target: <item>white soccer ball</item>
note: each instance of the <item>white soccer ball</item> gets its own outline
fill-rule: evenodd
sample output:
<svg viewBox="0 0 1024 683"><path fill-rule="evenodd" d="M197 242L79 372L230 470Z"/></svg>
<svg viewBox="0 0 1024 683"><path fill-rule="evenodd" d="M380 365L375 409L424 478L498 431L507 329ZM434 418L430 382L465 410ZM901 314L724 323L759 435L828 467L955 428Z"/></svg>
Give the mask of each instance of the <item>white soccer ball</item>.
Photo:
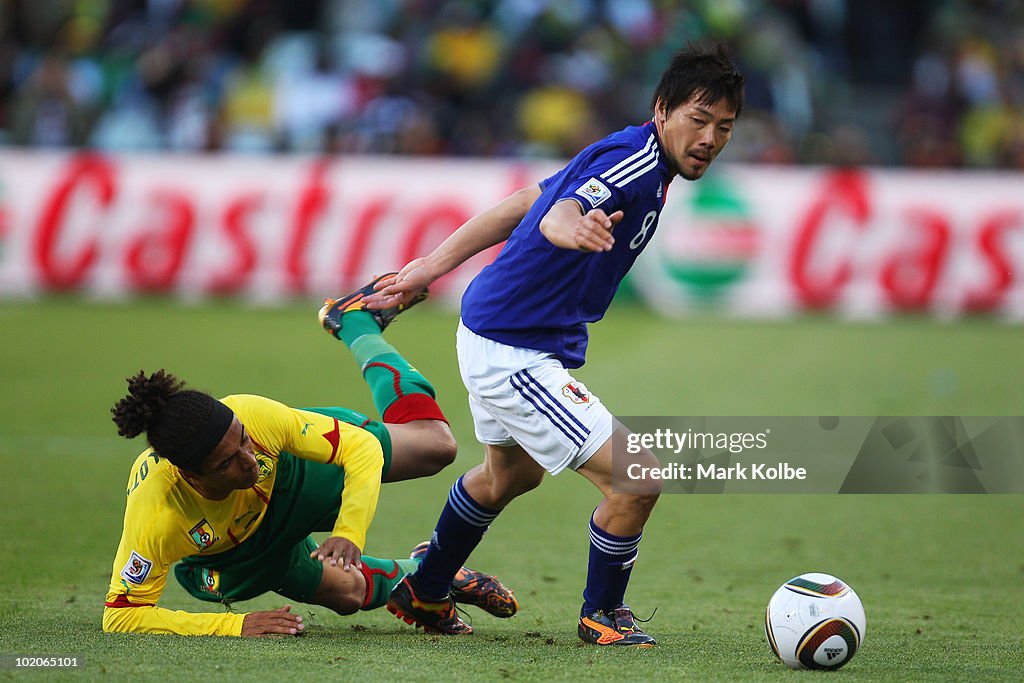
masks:
<svg viewBox="0 0 1024 683"><path fill-rule="evenodd" d="M832 575L820 573L807 573L793 578L778 589L768 603L765 618L765 631L768 642L775 655L790 668L835 670L849 662L860 648L866 632L866 619L861 601L852 588Z"/></svg>

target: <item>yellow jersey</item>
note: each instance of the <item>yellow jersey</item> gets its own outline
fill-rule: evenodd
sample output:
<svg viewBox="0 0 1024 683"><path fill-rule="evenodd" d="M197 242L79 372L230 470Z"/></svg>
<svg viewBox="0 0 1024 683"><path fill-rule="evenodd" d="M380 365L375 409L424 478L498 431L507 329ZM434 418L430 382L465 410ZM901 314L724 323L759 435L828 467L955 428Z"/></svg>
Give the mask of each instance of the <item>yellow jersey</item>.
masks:
<svg viewBox="0 0 1024 683"><path fill-rule="evenodd" d="M344 489L339 514L331 535L346 538L362 550L377 505L384 459L381 443L370 432L322 414L292 408L273 400L256 395L231 395L221 401L231 409L249 434L260 468L259 480L251 488L236 490L223 500L209 500L200 495L182 476L178 468L149 448L138 456L127 481L127 499L122 536L113 565L103 618L104 631L162 633L190 635L240 635L245 614L217 613L192 613L161 608L156 604L164 588L172 564L186 557L222 553L246 541L258 528L274 491L279 456L283 452L321 463L333 463L344 468Z"/></svg>

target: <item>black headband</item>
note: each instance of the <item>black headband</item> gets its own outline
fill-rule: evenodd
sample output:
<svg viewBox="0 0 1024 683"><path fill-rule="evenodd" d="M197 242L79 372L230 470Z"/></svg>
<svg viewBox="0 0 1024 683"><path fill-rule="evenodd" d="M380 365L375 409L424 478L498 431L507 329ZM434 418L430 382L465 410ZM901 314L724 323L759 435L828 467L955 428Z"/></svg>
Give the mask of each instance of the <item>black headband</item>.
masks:
<svg viewBox="0 0 1024 683"><path fill-rule="evenodd" d="M203 424L195 433L192 439L184 446L175 463L180 468L195 472L199 471L203 462L218 445L230 427L234 418L234 414L231 409L218 400L214 400L213 409Z"/></svg>

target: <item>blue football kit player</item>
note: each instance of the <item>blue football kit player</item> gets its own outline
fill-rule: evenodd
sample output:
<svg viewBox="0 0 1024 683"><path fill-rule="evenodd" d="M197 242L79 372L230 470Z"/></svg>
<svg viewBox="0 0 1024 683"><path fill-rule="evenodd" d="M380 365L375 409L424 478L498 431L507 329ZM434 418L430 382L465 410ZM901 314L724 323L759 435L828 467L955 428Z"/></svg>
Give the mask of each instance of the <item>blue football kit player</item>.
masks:
<svg viewBox="0 0 1024 683"><path fill-rule="evenodd" d="M518 192L470 220L428 256L413 260L398 275L379 282L377 294L366 299L369 308L398 305L478 252L506 240L500 255L474 279L463 296L457 339L458 360L478 438L485 446L485 461L462 476L452 488L420 566L393 589L387 608L409 623L451 635L473 631L456 614L448 585L498 514L514 498L538 486L545 474L572 468L596 485L604 497L589 520L590 556L578 631L581 640L599 645L651 647L656 640L638 627L624 596L644 527L660 492L655 481L638 493L613 490L612 451L623 453L629 431L617 423L599 398L569 373L584 364L588 324L602 319L623 277L653 237L671 180L677 175L697 181L728 142L743 102L743 78L720 47L710 50L686 49L673 56L652 97L654 116L648 123L618 131L582 150L561 172ZM655 456L647 450L634 457L645 466L658 466Z"/></svg>

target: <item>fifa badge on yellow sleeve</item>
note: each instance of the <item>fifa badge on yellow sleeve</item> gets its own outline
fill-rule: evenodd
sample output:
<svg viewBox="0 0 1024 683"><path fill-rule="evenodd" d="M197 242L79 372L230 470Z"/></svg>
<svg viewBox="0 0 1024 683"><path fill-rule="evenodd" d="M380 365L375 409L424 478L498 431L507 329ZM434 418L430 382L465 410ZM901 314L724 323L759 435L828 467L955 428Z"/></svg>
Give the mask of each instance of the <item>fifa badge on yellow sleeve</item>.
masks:
<svg viewBox="0 0 1024 683"><path fill-rule="evenodd" d="M124 568L121 570L120 575L125 581L137 585L141 585L146 579L154 563L133 550L129 559Z"/></svg>

